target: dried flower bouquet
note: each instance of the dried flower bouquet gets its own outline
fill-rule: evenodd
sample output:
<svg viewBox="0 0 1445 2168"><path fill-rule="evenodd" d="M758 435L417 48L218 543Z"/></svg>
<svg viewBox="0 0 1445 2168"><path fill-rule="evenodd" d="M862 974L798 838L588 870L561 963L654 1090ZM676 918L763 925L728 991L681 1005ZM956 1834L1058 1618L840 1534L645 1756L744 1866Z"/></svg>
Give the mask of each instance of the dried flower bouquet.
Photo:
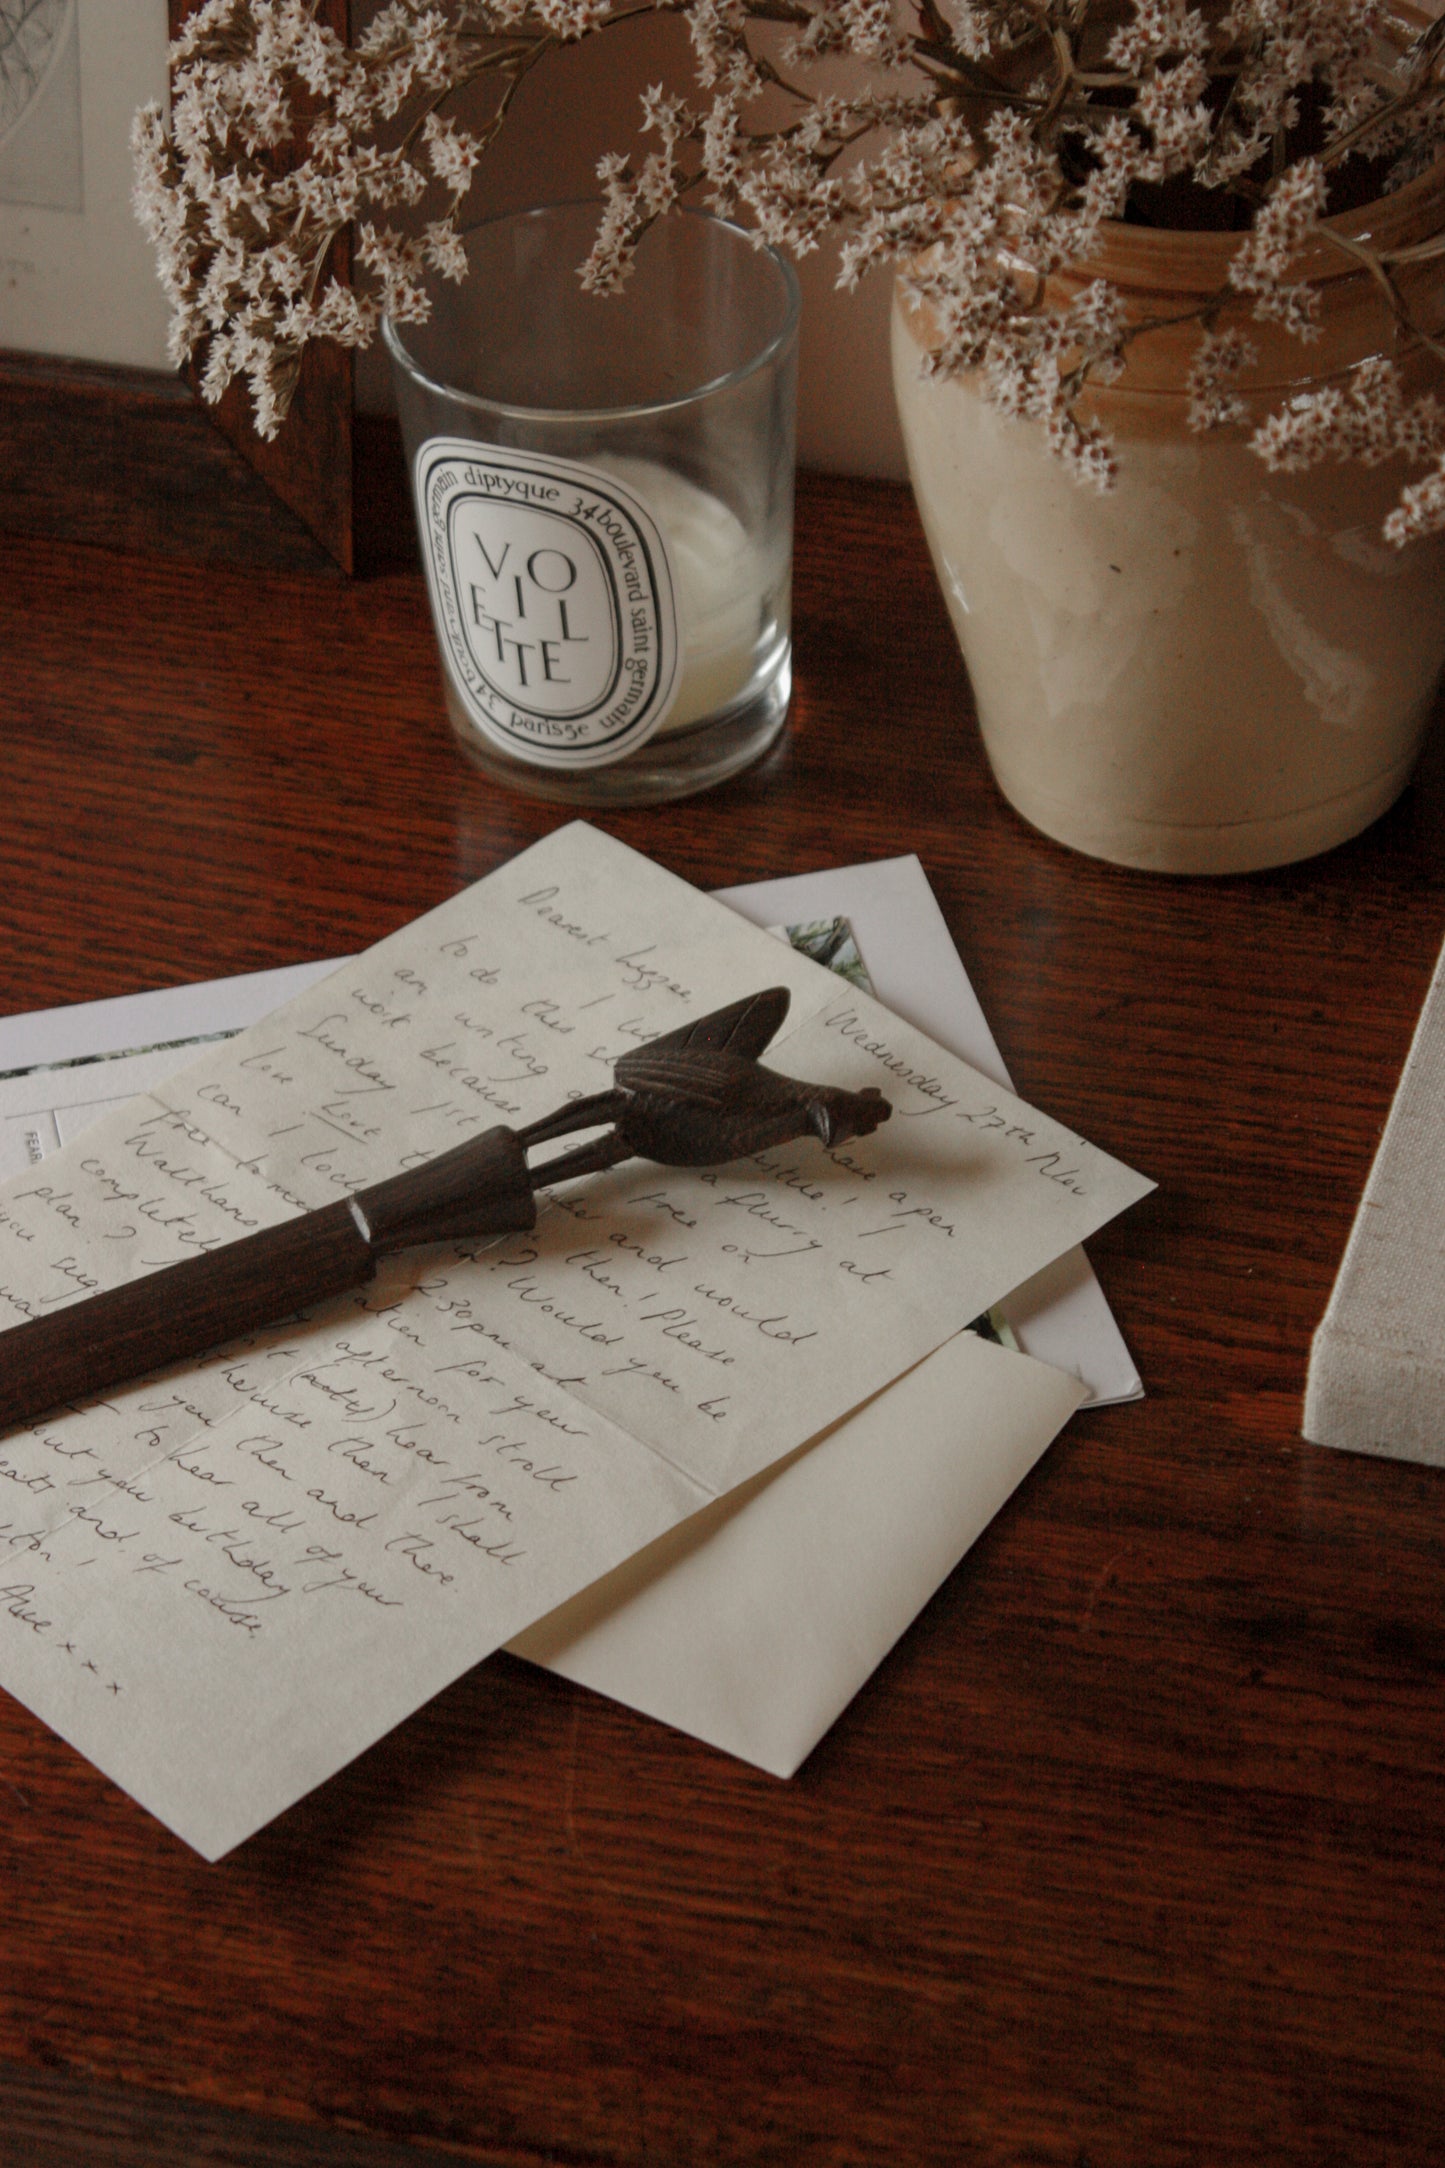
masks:
<svg viewBox="0 0 1445 2168"><path fill-rule="evenodd" d="M699 96L696 103L648 90L642 122L657 144L635 163L616 153L602 162L606 209L586 278L601 287L618 280L643 230L692 190L798 255L837 235L845 285L891 261L931 315L928 368L975 374L1006 414L1035 417L1078 477L1107 488L1115 454L1080 402L1157 323L1130 317L1104 278L1061 302L1050 281L1092 259L1110 221L1239 232L1224 285L1198 305L1190 423L1201 430L1244 418L1236 381L1254 358L1247 321L1280 326L1306 347L1319 333L1319 293L1305 251L1345 252L1379 287L1391 347L1361 362L1347 382L1293 395L1253 430L1252 445L1272 468L1295 469L1331 457L1377 462L1399 453L1426 472L1406 488L1385 529L1393 543L1445 529L1445 405L1428 390L1413 397L1401 365L1417 354L1445 363L1445 336L1413 298L1421 266L1445 253L1445 230L1387 250L1332 228L1330 213L1391 193L1433 165L1445 139L1445 22L1401 22L1371 0L693 0L657 0L688 21ZM138 209L158 248L178 358L202 349L206 395L245 374L263 433L284 415L302 346L316 335L364 344L384 309L403 319L425 312L424 277L463 275L457 220L475 166L524 76L557 47L646 11L596 0L393 0L351 49L317 25L305 0L207 0L178 45L170 135L155 111L137 119ZM486 76L497 88L485 126L472 134L441 113L445 100ZM350 222L356 234L352 287L326 277L331 240ZM391 207L423 208L430 192L438 212L407 237L376 219Z"/></svg>

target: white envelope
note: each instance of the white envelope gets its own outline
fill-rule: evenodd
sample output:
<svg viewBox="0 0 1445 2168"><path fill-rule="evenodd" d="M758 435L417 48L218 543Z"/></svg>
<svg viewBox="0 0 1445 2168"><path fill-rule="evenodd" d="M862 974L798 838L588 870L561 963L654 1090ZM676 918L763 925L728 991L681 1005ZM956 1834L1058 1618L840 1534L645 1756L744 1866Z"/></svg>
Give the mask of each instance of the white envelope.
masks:
<svg viewBox="0 0 1445 2168"><path fill-rule="evenodd" d="M1002 1306L1021 1346L1049 1358L1048 1364L963 1332L827 1435L685 1522L511 1642L512 1651L771 1772L790 1777L961 1559L1080 1403L1139 1397L1140 1382L1089 1265L1075 1250ZM917 859L912 857L721 892L722 899L763 925L847 916L879 999L1004 1086L1010 1081Z"/></svg>
<svg viewBox="0 0 1445 2168"><path fill-rule="evenodd" d="M820 1440L709 1506L508 1644L515 1652L784 1778L792 1775L1088 1394L1082 1381L965 1331Z"/></svg>

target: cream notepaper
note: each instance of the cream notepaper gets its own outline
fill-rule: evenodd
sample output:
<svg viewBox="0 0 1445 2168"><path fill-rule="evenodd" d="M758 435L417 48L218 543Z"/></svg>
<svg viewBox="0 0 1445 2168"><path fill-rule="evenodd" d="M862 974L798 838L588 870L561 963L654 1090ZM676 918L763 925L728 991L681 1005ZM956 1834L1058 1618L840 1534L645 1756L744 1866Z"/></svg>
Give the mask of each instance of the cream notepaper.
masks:
<svg viewBox="0 0 1445 2168"><path fill-rule="evenodd" d="M113 1116L0 1192L0 1315L13 1322L363 1187L496 1121L520 1125L604 1083L618 1054L765 984L787 983L793 1010L768 1060L793 1075L888 1091L896 1116L877 1136L829 1155L805 1143L702 1174L633 1165L558 1194L534 1233L467 1254L420 1252L313 1318L0 1443L0 1680L203 1855L217 1857L333 1772L463 1670L649 1543L827 1429L1151 1186L832 977L598 832L572 824Z"/></svg>

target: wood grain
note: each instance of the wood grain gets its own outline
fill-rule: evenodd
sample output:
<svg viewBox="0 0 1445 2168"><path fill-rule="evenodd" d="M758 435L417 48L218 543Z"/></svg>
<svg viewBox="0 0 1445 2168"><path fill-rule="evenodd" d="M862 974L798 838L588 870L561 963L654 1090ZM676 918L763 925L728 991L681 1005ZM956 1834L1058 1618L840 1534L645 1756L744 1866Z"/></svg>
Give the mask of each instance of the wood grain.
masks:
<svg viewBox="0 0 1445 2168"><path fill-rule="evenodd" d="M403 2144L521 2168L863 2168L1223 2168L1223 2164L1431 2164L1445 2154L1445 1480L1439 1472L1328 1453L1297 1435L1306 1359L1445 925L1445 772L1437 744L1407 798L1366 837L1310 865L1252 878L1183 883L1089 864L1024 829L993 792L969 721L968 692L905 491L805 478L798 503L798 688L791 732L765 766L700 800L601 823L703 886L916 850L1025 1094L1159 1180L1159 1192L1091 1245L1150 1398L1077 1418L803 1769L786 1786L507 1657L484 1664L218 1868L199 1863L14 1702L0 1701L0 2162L162 2159L288 2160L275 2134L362 2165ZM0 701L9 782L0 827L6 1005L11 1011L356 949L447 896L564 817L498 790L452 752L420 577L401 566L366 581L192 567L57 544L0 542Z"/></svg>

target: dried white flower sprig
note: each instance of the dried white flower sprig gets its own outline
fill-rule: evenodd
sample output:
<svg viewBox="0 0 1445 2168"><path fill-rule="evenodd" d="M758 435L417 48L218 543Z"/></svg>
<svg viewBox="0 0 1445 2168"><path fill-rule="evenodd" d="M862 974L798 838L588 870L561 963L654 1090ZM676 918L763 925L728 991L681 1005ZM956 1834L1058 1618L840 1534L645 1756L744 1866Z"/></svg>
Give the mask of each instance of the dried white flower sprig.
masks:
<svg viewBox="0 0 1445 2168"><path fill-rule="evenodd" d="M202 395L215 401L235 376L249 381L258 432L273 436L288 410L305 344L323 336L354 348L369 343L384 312L403 322L426 316L425 275L462 279L467 268L456 220L478 160L504 120L519 83L548 52L593 28L606 12L606 0L391 0L353 47L317 21L308 0L206 0L173 46L170 132L157 106L138 113L133 133L136 212L156 248L160 277L172 308L169 349L176 363L199 354ZM438 110L448 97L487 76L498 93L485 127L470 134ZM387 211L421 206L435 213L406 236L385 220ZM331 272L333 247L349 227L354 232L350 283Z"/></svg>
<svg viewBox="0 0 1445 2168"><path fill-rule="evenodd" d="M587 276L601 288L617 282L642 231L690 189L704 187L716 208L749 219L771 243L804 255L829 231L840 238L843 285L884 261L896 263L927 327L925 370L976 373L987 395L1006 415L1034 417L1080 480L1109 487L1116 457L1104 432L1079 409L1086 387L1116 378L1130 344L1186 317L1139 320L1102 278L1063 305L1050 282L1100 255L1107 221L1239 230L1239 242L1220 290L1189 312L1200 334L1190 385L1190 424L1200 430L1248 419L1237 380L1258 358L1240 312L1308 344L1320 335L1320 290L1299 268L1306 250L1346 250L1373 275L1393 315L1400 357L1445 349L1410 313L1397 276L1445 249L1445 232L1392 254L1342 239L1324 220L1345 201L1375 198L1428 169L1445 144L1445 22L1406 38L1378 0L899 0L682 0L706 105L649 96L642 118L658 145L637 170L617 157L603 164L607 211ZM1301 393L1252 432L1251 445L1272 468L1299 468L1327 458L1383 459L1398 451L1432 471L1405 492L1384 531L1395 544L1445 527L1445 411L1433 397L1409 400L1395 362L1378 356L1355 371L1348 389ZM862 93L829 87L829 65L842 56L868 65Z"/></svg>
<svg viewBox="0 0 1445 2168"><path fill-rule="evenodd" d="M1130 317L1117 290L1100 278L1063 304L1052 281L1096 256L1110 220L1239 231L1223 285L1188 315L1198 326L1189 418L1200 429L1244 421L1239 379L1255 358L1240 312L1308 344L1319 335L1319 289L1300 264L1307 250L1345 250L1371 274L1395 318L1398 358L1445 348L1411 313L1401 281L1445 248L1445 232L1390 253L1344 238L1324 220L1349 197L1368 201L1428 169L1445 146L1445 20L1402 38L1380 0L654 0L688 20L700 102L648 91L642 104L648 156L604 159L605 213L585 281L602 289L620 281L641 233L692 190L800 256L836 235L845 286L879 263L897 263L930 322L929 369L973 372L1004 413L1035 418L1079 479L1108 487L1115 453L1080 403L1089 386L1117 376L1129 346L1163 323ZM137 121L138 209L157 244L178 357L201 351L206 396L245 374L265 433L285 414L303 344L319 335L364 344L384 309L403 320L425 314L425 274L464 275L456 219L474 168L523 77L555 48L646 9L590 0L394 0L350 50L316 24L307 0L208 0L179 43L170 136L154 111ZM1394 543L1445 528L1445 406L1408 395L1396 360L1375 356L1341 388L1301 393L1252 431L1252 446L1274 468L1402 454L1427 472L1404 493L1385 530ZM499 88L486 126L469 135L439 111L449 95L487 74ZM417 207L431 189L439 211L407 238L376 219L391 206ZM353 286L327 278L328 253L349 222L355 230Z"/></svg>

